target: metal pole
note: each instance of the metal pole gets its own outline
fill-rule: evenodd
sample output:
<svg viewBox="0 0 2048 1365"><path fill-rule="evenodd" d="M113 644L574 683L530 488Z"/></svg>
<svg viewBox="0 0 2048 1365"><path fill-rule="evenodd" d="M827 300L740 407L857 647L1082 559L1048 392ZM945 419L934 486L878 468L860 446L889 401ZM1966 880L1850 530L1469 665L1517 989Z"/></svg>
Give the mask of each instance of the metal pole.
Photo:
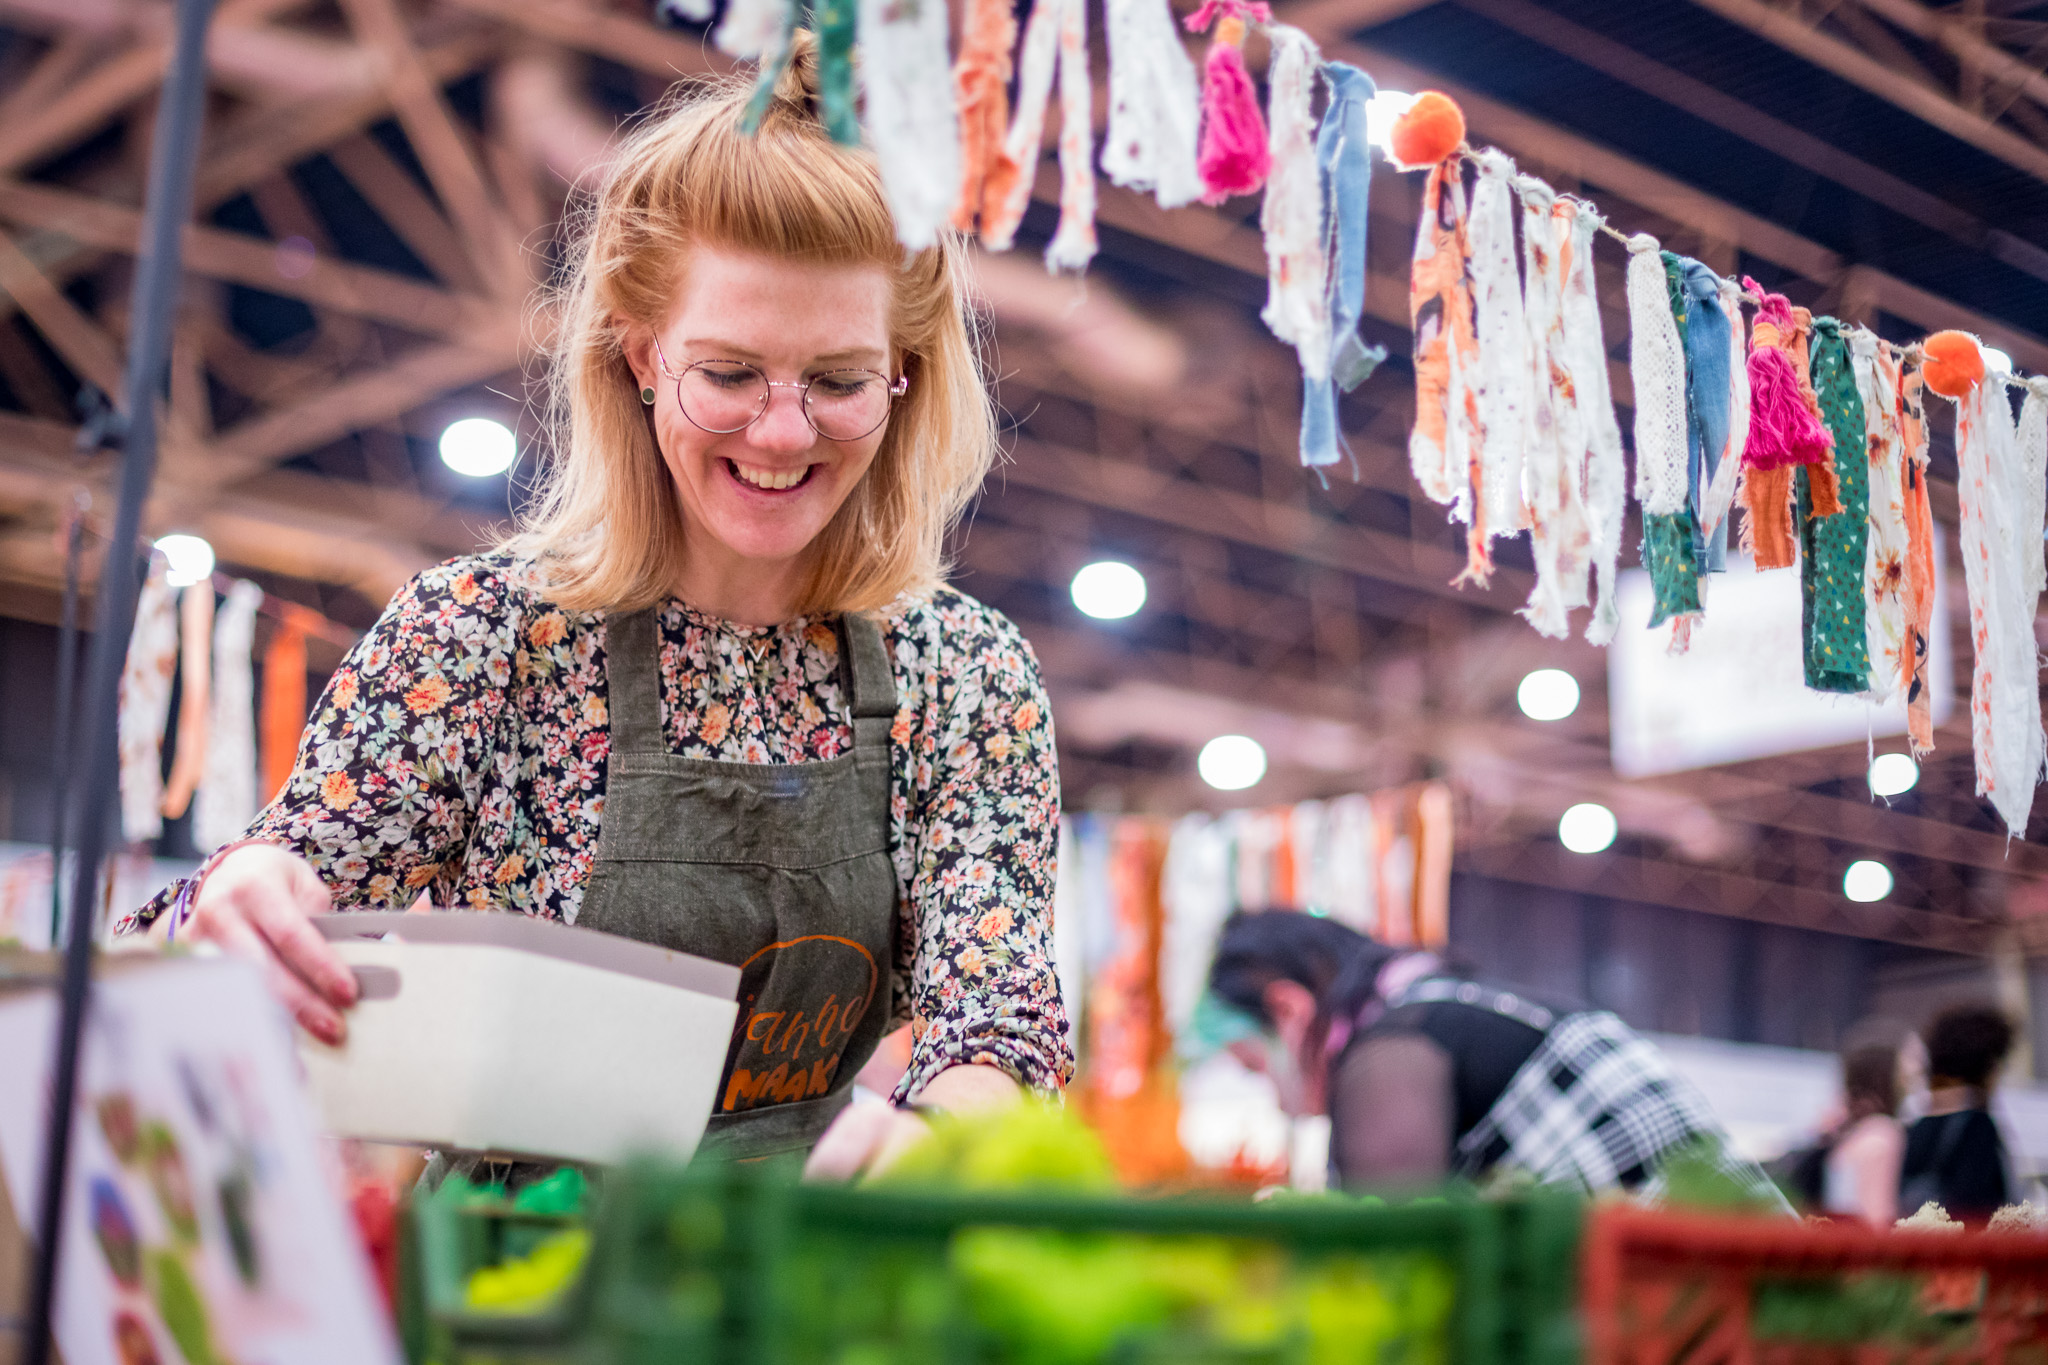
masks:
<svg viewBox="0 0 2048 1365"><path fill-rule="evenodd" d="M72 738L78 627L77 621L83 537L84 501L82 493L68 528L66 566L57 666L53 750L53 824L51 846L51 919L50 942L54 950L62 941L62 862L66 839L66 814L70 798L69 769L74 757Z"/></svg>
<svg viewBox="0 0 2048 1365"><path fill-rule="evenodd" d="M145 199L144 239L131 299L122 467L112 533L100 574L82 729L86 742L77 749L86 766L85 800L81 804L38 1223L39 1237L28 1311L23 1365L48 1365L52 1348L51 1327L78 1079L79 1048L89 984L100 868L118 791L117 720L119 687L139 589L134 557L157 456L156 402L167 372L172 322L179 288L181 237L192 210L194 169L206 94L205 39L214 0L177 0L174 47L160 96Z"/></svg>

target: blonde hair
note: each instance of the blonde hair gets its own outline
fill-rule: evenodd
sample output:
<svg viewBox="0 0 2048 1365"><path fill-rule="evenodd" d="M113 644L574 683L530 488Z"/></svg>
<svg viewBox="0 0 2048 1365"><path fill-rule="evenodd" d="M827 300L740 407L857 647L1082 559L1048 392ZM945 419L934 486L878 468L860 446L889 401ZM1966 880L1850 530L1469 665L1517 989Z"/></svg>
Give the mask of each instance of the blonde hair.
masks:
<svg viewBox="0 0 2048 1365"><path fill-rule="evenodd" d="M878 610L902 594L926 591L943 581L945 537L982 482L995 454L995 422L968 310L962 244L950 233L932 247L909 254L898 244L876 164L868 151L833 144L818 119L815 45L803 33L754 133L741 128L751 86L737 77L682 85L621 146L600 188L580 209L567 270L553 297L558 329L548 364L548 424L552 447L531 509L501 547L534 557L545 596L570 610L624 611L649 605L671 592L683 561L685 533L673 486L625 355L621 323L655 330L672 311L693 244L752 251L807 261L883 266L892 276L891 343L910 388L897 403L872 465L810 548L797 614Z"/></svg>

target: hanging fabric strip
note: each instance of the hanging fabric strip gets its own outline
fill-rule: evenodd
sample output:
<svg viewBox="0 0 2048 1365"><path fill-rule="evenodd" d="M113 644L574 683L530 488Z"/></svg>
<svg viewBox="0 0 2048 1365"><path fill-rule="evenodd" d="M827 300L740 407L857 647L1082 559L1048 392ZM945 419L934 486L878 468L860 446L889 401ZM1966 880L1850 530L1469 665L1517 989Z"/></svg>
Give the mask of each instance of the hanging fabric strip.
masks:
<svg viewBox="0 0 2048 1365"><path fill-rule="evenodd" d="M307 720L307 628L305 620L288 605L264 656L260 724L263 801L267 803L281 793L293 772L300 740Z"/></svg>
<svg viewBox="0 0 2048 1365"><path fill-rule="evenodd" d="M1883 705L1903 696L1907 675L1904 590L1908 549L1902 438L1897 396L1897 363L1869 329L1855 326L1847 335L1857 390L1864 416L1868 474L1868 535L1863 579L1866 651L1869 664L1868 688L1874 701Z"/></svg>
<svg viewBox="0 0 2048 1365"><path fill-rule="evenodd" d="M1822 410L1812 377L1812 342L1815 319L1811 311L1802 306L1791 309L1795 328L1789 348L1798 382L1801 400L1829 439L1829 445L1822 457L1804 465L1794 476L1795 501L1804 509L1810 496L1811 516L1833 516L1841 510L1834 464L1833 433Z"/></svg>
<svg viewBox="0 0 2048 1365"><path fill-rule="evenodd" d="M1087 0L1062 0L1059 84L1062 112L1059 158L1061 180L1060 213L1057 228L1044 256L1049 270L1082 272L1096 253L1096 195L1093 166L1093 87L1087 35Z"/></svg>
<svg viewBox="0 0 2048 1365"><path fill-rule="evenodd" d="M1634 396L1636 495L1642 507L1643 533L1642 562L1650 574L1654 595L1652 628L1671 618L1700 612L1699 572L1694 551L1688 468L1687 378L1683 346L1674 313L1669 275L1656 238L1640 233L1630 237L1626 285L1630 324L1630 365Z"/></svg>
<svg viewBox="0 0 2048 1365"><path fill-rule="evenodd" d="M1471 203L1470 260L1478 350L1477 383L1480 419L1480 471L1478 499L1486 532L1493 537L1511 534L1529 525L1521 483L1531 414L1529 337L1514 238L1513 162L1498 150L1489 149L1478 154L1478 178Z"/></svg>
<svg viewBox="0 0 2048 1365"><path fill-rule="evenodd" d="M964 233L973 231L978 221L998 216L1021 170L1007 152L1008 86L1011 75L1011 55L1017 36L1014 10L1007 0L970 0L962 45L953 71L961 142L961 183L954 210L953 225Z"/></svg>
<svg viewBox="0 0 2048 1365"><path fill-rule="evenodd" d="M1720 461L1702 499L1700 526L1702 535L1725 546L1729 516L1743 476L1743 456L1750 424L1749 384L1746 366L1737 362L1747 356L1748 346L1741 285L1732 280L1720 279L1716 281L1722 311L1729 329L1728 366L1728 432Z"/></svg>
<svg viewBox="0 0 2048 1365"><path fill-rule="evenodd" d="M1410 300L1417 393L1415 425L1410 438L1411 469L1426 495L1437 503L1455 505L1453 514L1460 520L1472 520L1469 481L1478 417L1473 381L1477 364L1463 190L1455 158L1429 170L1412 264Z"/></svg>
<svg viewBox="0 0 2048 1365"><path fill-rule="evenodd" d="M1576 212L1570 223L1570 250L1563 286L1564 341L1584 439L1585 498L1590 536L1590 566L1597 581L1597 598L1585 637L1600 646L1610 642L1619 624L1614 591L1625 518L1627 483L1624 449L1612 399L1607 353L1595 288L1594 240L1604 221L1589 203L1573 201Z"/></svg>
<svg viewBox="0 0 2048 1365"><path fill-rule="evenodd" d="M1977 794L1990 800L2014 838L2024 838L2034 793L2042 771L2044 747L2033 614L2025 597L2028 574L2021 561L2015 524L2017 456L2010 404L2002 378L1990 374L1957 403L1956 442L1962 552L1970 611L1974 659L1971 708Z"/></svg>
<svg viewBox="0 0 2048 1365"><path fill-rule="evenodd" d="M1743 286L1762 297L1753 331L1748 366L1751 394L1751 423L1744 451L1744 464L1761 470L1824 460L1831 442L1807 387L1795 368L1792 350L1798 338L1797 314L1784 295L1764 292L1754 281L1745 277Z"/></svg>
<svg viewBox="0 0 2048 1365"><path fill-rule="evenodd" d="M1923 380L1917 365L1900 364L1898 396L1902 442L1908 551L1904 599L1911 674L1907 689L1908 738L1917 760L1934 749L1929 670L1932 642L1931 630L1936 582L1933 520L1927 480L1929 440L1925 416Z"/></svg>
<svg viewBox="0 0 2048 1365"><path fill-rule="evenodd" d="M819 99L821 120L832 140L843 145L858 146L861 140L855 101L854 49L858 0L813 0L810 18L816 34L819 69Z"/></svg>
<svg viewBox="0 0 2048 1365"><path fill-rule="evenodd" d="M163 792L162 749L177 651L177 615L175 593L166 583L167 566L161 554L152 556L147 578L141 588L120 685L117 724L123 837L131 844L156 839L162 832L161 800Z"/></svg>
<svg viewBox="0 0 2048 1365"><path fill-rule="evenodd" d="M1270 24L1272 16L1264 0L1206 0L1184 21L1188 32L1201 33L1215 25L1203 67L1202 114L1198 167L1204 188L1203 202L1215 206L1232 196L1255 193L1263 186L1270 167L1268 136L1242 51L1250 20Z"/></svg>
<svg viewBox="0 0 2048 1365"><path fill-rule="evenodd" d="M1869 690L1870 661L1866 642L1865 577L1868 555L1869 479L1867 425L1842 324L1831 317L1812 321L1810 359L1812 384L1831 438L1833 457L1828 466L1808 466L1798 471L1802 568L1802 627L1806 686L1823 692L1862 693ZM1824 489L1823 468L1832 472L1838 507L1834 513L1808 512Z"/></svg>
<svg viewBox="0 0 2048 1365"><path fill-rule="evenodd" d="M1682 333L1687 375L1689 501L1696 525L1704 529L1709 492L1724 460L1739 460L1739 450L1730 451L1730 410L1731 330L1722 306L1722 281L1713 271L1692 258L1676 257L1677 274L1686 309ZM1721 572L1725 567L1727 536L1725 520L1712 533L1698 532L1702 572Z"/></svg>
<svg viewBox="0 0 2048 1365"><path fill-rule="evenodd" d="M1261 210L1261 226L1268 269L1268 296L1260 317L1275 335L1294 347L1306 379L1326 379L1329 371L1331 326L1323 183L1316 152L1313 103L1320 58L1314 42L1298 29L1277 23L1267 30L1273 53L1269 74L1269 122L1272 169Z"/></svg>
<svg viewBox="0 0 2048 1365"><path fill-rule="evenodd" d="M1386 358L1384 346L1367 346L1357 331L1364 305L1371 155L1365 108L1376 89L1367 74L1345 63L1331 62L1321 68L1331 96L1317 139L1317 160L1325 210L1323 229L1331 348L1320 367L1303 363L1304 392L1300 455L1305 466L1320 468L1336 464L1344 447L1338 421L1335 392L1353 390Z"/></svg>
<svg viewBox="0 0 2048 1365"><path fill-rule="evenodd" d="M2020 555L2027 611L2031 617L2048 580L2048 561L2044 561L2044 538L2048 532L2048 437L2048 378L2034 377L2026 381L2026 393L2016 433L2015 545Z"/></svg>
<svg viewBox="0 0 2048 1365"><path fill-rule="evenodd" d="M1153 191L1161 208L1181 207L1204 193L1197 160L1201 100L1195 69L1181 42L1168 0L1105 0L1109 74L1109 119L1099 163L1112 182L1139 191Z"/></svg>
<svg viewBox="0 0 2048 1365"><path fill-rule="evenodd" d="M193 806L193 840L204 855L240 836L256 815L256 758L252 668L252 652L256 616L263 597L262 589L245 579L231 584L215 620L212 677L213 701L206 764Z"/></svg>
<svg viewBox="0 0 2048 1365"><path fill-rule="evenodd" d="M946 5L893 0L860 0L859 24L865 37L858 62L866 125L900 242L913 251L926 249L936 243L939 229L950 221L961 187L960 132L950 84Z"/></svg>
<svg viewBox="0 0 2048 1365"><path fill-rule="evenodd" d="M1004 160L1018 169L1000 203L984 209L981 227L981 244L993 251L1009 251L1033 190L1042 147L1044 117L1059 56L1059 29L1068 0L1036 0L1031 10L1017 60L1016 98L1003 152Z"/></svg>
<svg viewBox="0 0 2048 1365"><path fill-rule="evenodd" d="M211 712L213 630L216 596L210 579L183 589L180 601L180 700L172 764L160 805L164 819L175 820L185 815L205 769Z"/></svg>
<svg viewBox="0 0 2048 1365"><path fill-rule="evenodd" d="M1562 639L1569 633L1569 609L1585 604L1585 561L1591 545L1583 492L1585 443L1564 338L1563 290L1574 210L1541 181L1523 174L1514 183L1523 203L1525 315L1531 339L1532 413L1525 465L1536 581L1522 613L1541 634Z"/></svg>

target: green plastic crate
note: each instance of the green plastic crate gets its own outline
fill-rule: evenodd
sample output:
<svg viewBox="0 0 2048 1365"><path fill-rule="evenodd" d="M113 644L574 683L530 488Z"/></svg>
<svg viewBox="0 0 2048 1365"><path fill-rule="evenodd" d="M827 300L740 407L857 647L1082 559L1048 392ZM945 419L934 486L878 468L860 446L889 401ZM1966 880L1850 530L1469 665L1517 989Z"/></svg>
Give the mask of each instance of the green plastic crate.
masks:
<svg viewBox="0 0 2048 1365"><path fill-rule="evenodd" d="M1551 1340L1557 1284L1505 1274L1509 1235L1558 1255L1558 1224L1548 1213L1470 1198L1381 1207L1332 1200L1243 1204L1210 1199L1141 1200L1044 1194L997 1196L795 1185L782 1173L737 1166L680 1169L649 1164L628 1168L609 1181L598 1241L592 1327L607 1365L903 1365L928 1361L959 1365L1331 1365L1351 1361L1508 1365L1522 1338ZM1011 1277L999 1302L1012 1302L1018 1280L1038 1269L1049 1307L1089 1350L1018 1352L1015 1337L991 1330L986 1299L976 1312L974 1266L993 1264ZM1152 1286L1139 1297L1108 1295L1124 1328L1107 1334L1084 1329L1097 1289L1112 1281ZM1176 1314L1176 1289L1224 1283L1234 1275L1227 1314ZM1438 1326L1432 1332L1396 1334L1369 1350L1376 1329L1428 1316L1433 1284ZM1162 1250L1179 1281L1165 1292L1132 1267L1159 1263ZM1313 1294L1326 1329L1320 1340L1302 1326ZM1512 1287L1517 1331L1508 1331ZM1263 1323L1248 1304L1266 1303Z"/></svg>
<svg viewBox="0 0 2048 1365"><path fill-rule="evenodd" d="M410 1365L582 1365L590 1359L589 1307L593 1281L589 1263L564 1292L542 1307L518 1311L489 1311L470 1308L466 1295L471 1274L524 1253L545 1236L586 1225L584 1218L519 1210L509 1202L466 1204L425 1193L410 1200L402 1220L399 1312L401 1333Z"/></svg>

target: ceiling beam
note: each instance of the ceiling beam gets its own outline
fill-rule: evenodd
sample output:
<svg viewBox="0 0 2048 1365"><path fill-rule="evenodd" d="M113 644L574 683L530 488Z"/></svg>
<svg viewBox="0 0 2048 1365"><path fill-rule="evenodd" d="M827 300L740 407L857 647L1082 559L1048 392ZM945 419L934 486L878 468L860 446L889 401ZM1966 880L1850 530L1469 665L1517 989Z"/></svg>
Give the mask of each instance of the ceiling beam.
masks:
<svg viewBox="0 0 2048 1365"><path fill-rule="evenodd" d="M1818 28L1817 23L1793 9L1783 9L1760 0L1692 0L1696 4L1892 104L1952 136L2048 184L2048 151L1978 112L1967 108L1951 94L1923 83L1914 73L1899 70ZM1984 64L1996 61L1982 50L1990 45L1950 37L1945 25L1935 40ZM1899 12L1922 11L1922 6L1904 0ZM1880 1L1866 7L1891 18ZM2015 67L2020 63L2008 54L1998 54Z"/></svg>

